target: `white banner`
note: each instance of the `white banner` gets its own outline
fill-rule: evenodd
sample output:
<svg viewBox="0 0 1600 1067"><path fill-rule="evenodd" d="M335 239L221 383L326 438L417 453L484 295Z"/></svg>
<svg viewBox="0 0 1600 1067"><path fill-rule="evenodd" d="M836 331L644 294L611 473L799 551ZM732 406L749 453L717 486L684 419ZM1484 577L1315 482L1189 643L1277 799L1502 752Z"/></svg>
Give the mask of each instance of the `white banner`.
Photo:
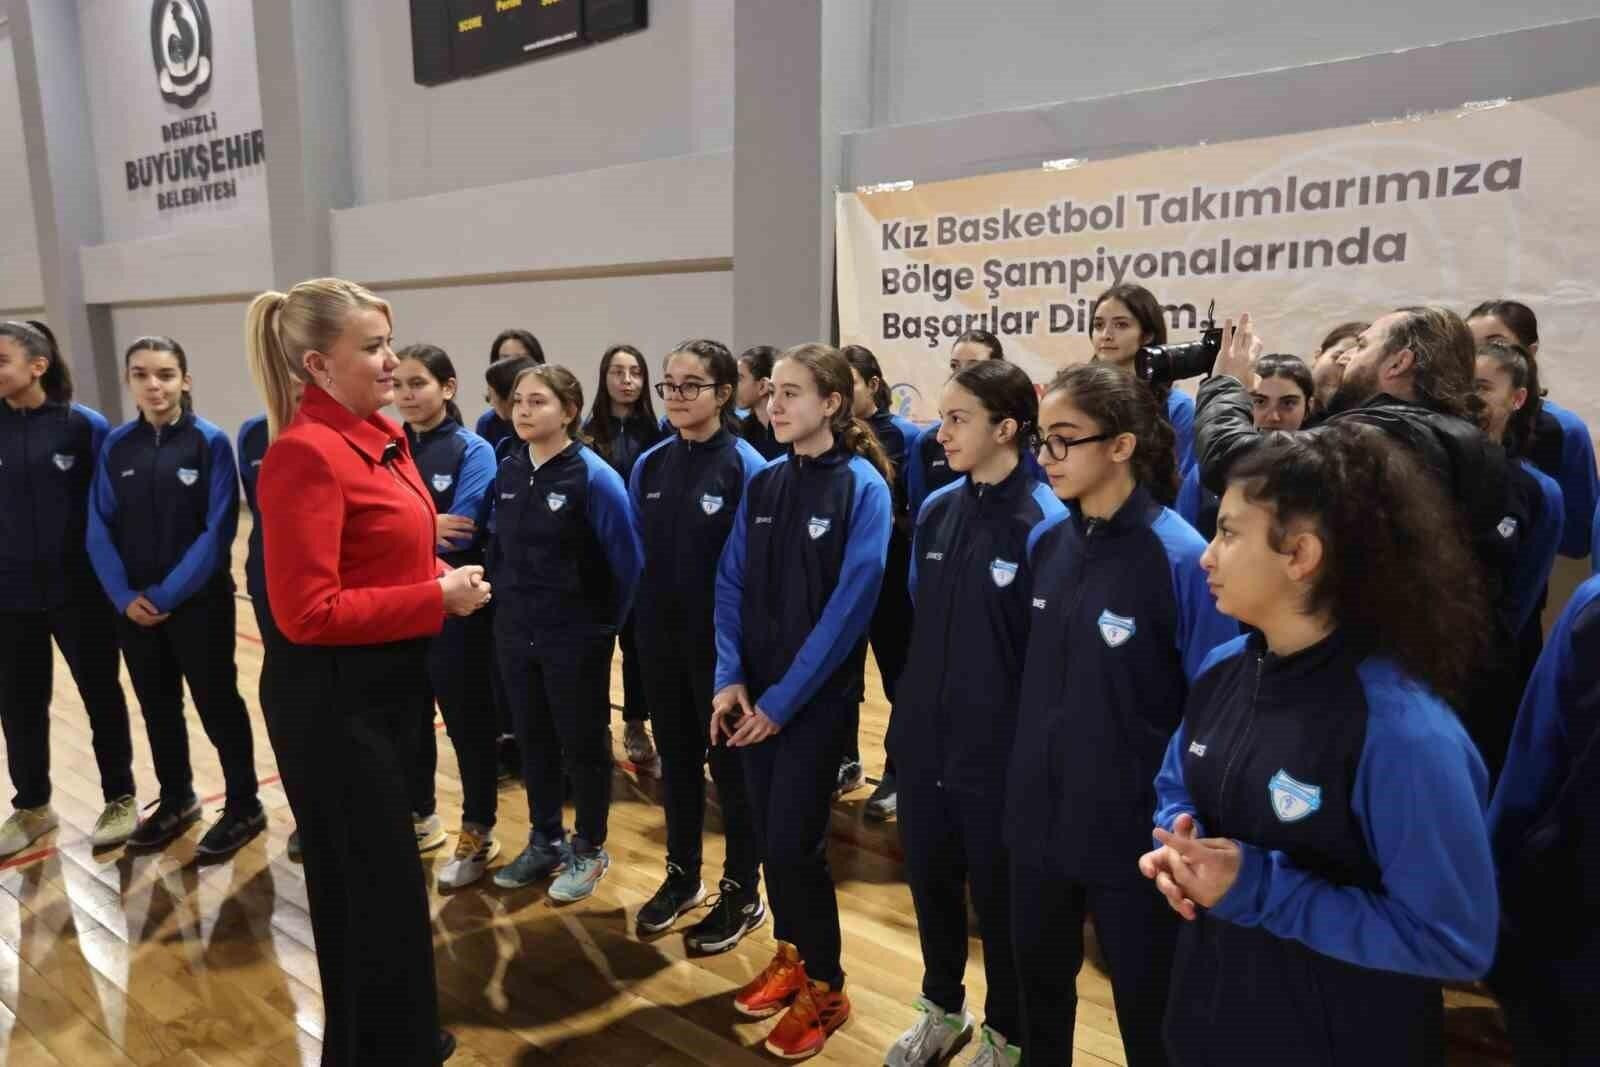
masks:
<svg viewBox="0 0 1600 1067"><path fill-rule="evenodd" d="M106 243L167 234L191 226L266 220L265 155L251 0L77 0Z"/></svg>
<svg viewBox="0 0 1600 1067"><path fill-rule="evenodd" d="M1168 307L1170 341L1193 339L1213 298L1220 318L1250 311L1269 350L1311 356L1323 333L1341 321L1373 318L1400 305L1437 302L1464 312L1483 299L1512 297L1532 305L1541 321L1541 371L1554 397L1600 426L1600 292L1591 259L1600 231L1600 90L1592 89L1414 119L1146 154L1056 169L1000 174L885 191L839 194L836 205L841 339L873 348L895 388L897 409L919 418L934 418L954 336L974 326L1000 335L1008 355L1042 383L1060 366L1089 358L1088 309L1097 294L1119 281L1143 283Z"/></svg>

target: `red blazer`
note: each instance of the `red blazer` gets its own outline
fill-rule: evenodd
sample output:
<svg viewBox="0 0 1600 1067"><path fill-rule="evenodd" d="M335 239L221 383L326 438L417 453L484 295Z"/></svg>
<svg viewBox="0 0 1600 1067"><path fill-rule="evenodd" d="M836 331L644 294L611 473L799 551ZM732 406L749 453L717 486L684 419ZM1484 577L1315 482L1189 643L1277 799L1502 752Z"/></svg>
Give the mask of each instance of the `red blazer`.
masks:
<svg viewBox="0 0 1600 1067"><path fill-rule="evenodd" d="M340 646L378 644L438 634L444 621L443 595L436 578L444 571L435 554L436 510L413 462L405 436L397 426L379 414L362 421L324 391L309 385L296 417L269 447L259 472L258 497L263 526L265 572L272 615L287 639L298 644ZM390 463L381 463L386 449L390 449Z"/></svg>

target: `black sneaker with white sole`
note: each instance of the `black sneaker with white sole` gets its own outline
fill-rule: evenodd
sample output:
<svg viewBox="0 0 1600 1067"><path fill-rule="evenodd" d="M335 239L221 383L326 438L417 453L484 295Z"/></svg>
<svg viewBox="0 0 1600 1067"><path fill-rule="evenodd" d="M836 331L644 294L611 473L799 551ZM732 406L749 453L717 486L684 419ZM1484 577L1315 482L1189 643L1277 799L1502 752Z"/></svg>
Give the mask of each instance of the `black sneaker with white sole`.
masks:
<svg viewBox="0 0 1600 1067"><path fill-rule="evenodd" d="M704 886L700 878L688 876L676 864L667 863L667 877L654 895L640 910L637 917L637 928L641 935L655 934L670 928L682 914L701 903L705 898Z"/></svg>
<svg viewBox="0 0 1600 1067"><path fill-rule="evenodd" d="M702 954L714 954L733 949L744 936L762 925L766 918L766 910L757 889L746 890L737 883L724 878L719 885L720 893L706 918L689 929L685 935L685 944L691 951Z"/></svg>
<svg viewBox="0 0 1600 1067"><path fill-rule="evenodd" d="M127 841L128 846L137 849L151 849L163 846L175 839L202 816L200 800L192 794L187 799L180 801L159 800L155 804L155 812L141 820L137 828Z"/></svg>
<svg viewBox="0 0 1600 1067"><path fill-rule="evenodd" d="M834 799L837 800L846 794L862 787L865 782L864 770L858 758L845 757L841 762L838 772Z"/></svg>
<svg viewBox="0 0 1600 1067"><path fill-rule="evenodd" d="M867 818L877 821L885 821L895 816L897 812L897 788L896 777L892 771L886 770L883 776L865 805L865 814Z"/></svg>
<svg viewBox="0 0 1600 1067"><path fill-rule="evenodd" d="M219 819L206 831L196 849L198 856L217 857L233 854L266 829L267 821L265 810L258 804L253 813L241 814L225 809Z"/></svg>

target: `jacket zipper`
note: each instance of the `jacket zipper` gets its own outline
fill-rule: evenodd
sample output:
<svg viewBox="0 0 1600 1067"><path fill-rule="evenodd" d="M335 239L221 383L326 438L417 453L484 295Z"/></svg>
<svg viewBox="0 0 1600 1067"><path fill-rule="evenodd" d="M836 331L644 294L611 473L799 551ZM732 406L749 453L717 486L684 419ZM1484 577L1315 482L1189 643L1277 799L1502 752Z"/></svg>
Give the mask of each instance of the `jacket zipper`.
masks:
<svg viewBox="0 0 1600 1067"><path fill-rule="evenodd" d="M1226 802L1227 788L1237 756L1244 747L1253 729L1264 665L1264 655L1257 655L1257 669L1246 721L1244 729L1230 754L1219 786L1218 797L1218 809L1222 811Z"/></svg>

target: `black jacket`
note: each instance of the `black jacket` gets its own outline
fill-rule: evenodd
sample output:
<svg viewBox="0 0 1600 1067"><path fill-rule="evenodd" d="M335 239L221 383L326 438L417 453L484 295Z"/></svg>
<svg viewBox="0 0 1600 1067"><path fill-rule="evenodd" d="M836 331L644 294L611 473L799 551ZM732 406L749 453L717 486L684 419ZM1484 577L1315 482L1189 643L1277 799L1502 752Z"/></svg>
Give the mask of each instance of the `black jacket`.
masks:
<svg viewBox="0 0 1600 1067"><path fill-rule="evenodd" d="M20 410L0 401L0 611L42 611L61 606L82 583L67 581L90 576L85 537L89 494L97 456L109 426L100 414L77 404L47 403L34 410Z"/></svg>

